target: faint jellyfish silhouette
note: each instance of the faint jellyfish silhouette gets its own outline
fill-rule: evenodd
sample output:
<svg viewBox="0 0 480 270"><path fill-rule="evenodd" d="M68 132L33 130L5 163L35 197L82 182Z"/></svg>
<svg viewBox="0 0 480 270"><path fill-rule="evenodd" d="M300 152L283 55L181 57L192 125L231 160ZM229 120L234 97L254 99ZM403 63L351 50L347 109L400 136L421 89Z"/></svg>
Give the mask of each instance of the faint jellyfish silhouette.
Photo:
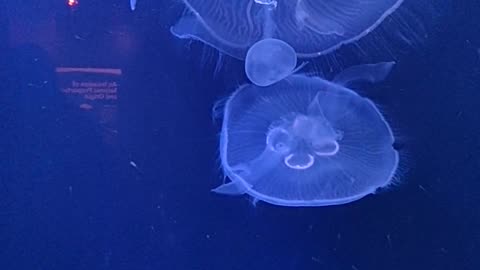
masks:
<svg viewBox="0 0 480 270"><path fill-rule="evenodd" d="M272 73L270 79L260 81L263 85L279 81L295 71L291 65L292 51L296 52L296 56L303 58L314 57L333 51L342 45L355 41L372 31L390 14L400 6L403 0L388 0L376 1L354 0L347 1L339 0L326 1L314 0L246 0L241 1L231 0L182 0L188 9L186 13L171 29L171 33L180 38L199 40L233 57L246 61L245 68L250 79L257 78L261 75L254 72L256 64L272 62L268 66L279 64L277 70L282 72ZM262 55L268 48L280 50L276 54L283 52L288 54L278 59ZM255 48L254 44L266 39L270 40ZM283 42L273 42L278 40Z"/></svg>
<svg viewBox="0 0 480 270"><path fill-rule="evenodd" d="M225 104L223 122L220 141L220 154L223 170L230 181L212 190L217 193L234 195L247 194L258 200L281 206L322 206L348 203L359 199L391 183L399 161L398 152L393 148L394 138L390 127L373 102L347 88L350 83L360 80L374 82L382 80L386 77L393 66L392 62L352 67L339 74L332 82L316 77L309 77L302 75L293 75L271 86L260 88L254 85L243 85L229 97Z"/></svg>

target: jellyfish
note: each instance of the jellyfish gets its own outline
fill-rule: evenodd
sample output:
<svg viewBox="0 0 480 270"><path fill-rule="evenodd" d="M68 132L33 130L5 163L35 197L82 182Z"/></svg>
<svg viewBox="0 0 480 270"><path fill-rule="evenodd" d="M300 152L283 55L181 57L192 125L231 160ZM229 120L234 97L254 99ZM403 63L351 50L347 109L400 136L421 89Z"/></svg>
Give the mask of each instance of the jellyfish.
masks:
<svg viewBox="0 0 480 270"><path fill-rule="evenodd" d="M357 200L391 184L399 162L399 155L393 145L395 140L389 125L372 101L359 95L348 87L354 82L365 81L373 83L384 79L393 67L392 61L375 64L357 66L347 69L330 81L321 78L295 74L275 84L265 87L249 84L241 86L227 100L223 108L223 121L220 139L220 158L227 181L212 191L216 193L234 195L248 194L256 200L282 206L323 206L343 204Z"/></svg>
<svg viewBox="0 0 480 270"><path fill-rule="evenodd" d="M404 0L388 0L376 1L354 0L347 1L337 0L328 1L318 0L182 0L188 9L186 13L170 30L178 38L198 40L213 47L226 54L245 61L245 70L247 75L255 84L259 82L258 86L267 86L281 80L297 70L292 64L297 62L291 60L293 56L304 58L314 57L332 52L342 45L358 40L375 29L387 16L395 11ZM276 71L265 75L268 79L258 80L262 75L260 71L273 66ZM286 55L280 57L281 52ZM266 53L270 49L272 53Z"/></svg>
<svg viewBox="0 0 480 270"><path fill-rule="evenodd" d="M245 73L251 82L259 86L267 86L275 83L290 75L296 67L297 59L294 49L286 43L280 40L268 38L255 43L247 52L245 63Z"/></svg>

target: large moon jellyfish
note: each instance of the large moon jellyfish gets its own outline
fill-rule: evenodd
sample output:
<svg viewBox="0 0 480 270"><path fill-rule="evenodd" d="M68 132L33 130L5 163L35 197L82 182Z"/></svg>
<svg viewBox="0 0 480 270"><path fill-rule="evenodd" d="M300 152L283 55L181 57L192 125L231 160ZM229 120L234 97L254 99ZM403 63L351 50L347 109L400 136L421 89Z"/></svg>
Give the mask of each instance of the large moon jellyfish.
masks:
<svg viewBox="0 0 480 270"><path fill-rule="evenodd" d="M280 43L272 43L271 40L279 40L284 42L280 48L287 54L284 58L290 59L292 51L285 48L290 47L298 57L313 57L330 52L345 44L356 41L376 28L385 18L399 7L404 0L383 0L379 1L363 0L333 0L329 1L319 0L182 0L188 9L186 13L170 30L176 37L199 40L235 58L246 60L245 67L248 75L253 75L248 73L258 62L251 62L254 58L246 56L252 55L264 62L269 59L263 56L256 51L249 51L256 43L266 39L271 39L265 44L277 49ZM267 81L273 83L281 80L294 71L294 67L290 66L291 62L283 62L276 60L268 66L280 63L279 72L273 73L276 77L261 81L263 87ZM253 73L257 78L261 74Z"/></svg>
<svg viewBox="0 0 480 270"><path fill-rule="evenodd" d="M234 195L247 194L258 200L281 206L321 206L343 204L357 200L391 183L399 162L398 152L393 147L394 137L388 124L373 102L348 88L349 83L361 80L375 82L384 79L392 68L393 63L378 63L380 64L357 66L346 70L330 82L320 78L301 75L292 75L276 84L264 87L248 84L242 86L231 95L225 104L220 146L220 156L224 172L230 181L214 189L218 193Z"/></svg>

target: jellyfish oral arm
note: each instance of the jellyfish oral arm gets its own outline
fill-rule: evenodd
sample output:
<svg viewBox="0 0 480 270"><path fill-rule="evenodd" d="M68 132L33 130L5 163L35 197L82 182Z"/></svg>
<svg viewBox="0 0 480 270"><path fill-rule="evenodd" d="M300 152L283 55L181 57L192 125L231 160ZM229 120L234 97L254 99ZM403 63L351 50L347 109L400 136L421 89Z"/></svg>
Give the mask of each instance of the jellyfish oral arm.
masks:
<svg viewBox="0 0 480 270"><path fill-rule="evenodd" d="M396 62L381 62L381 63L361 65L351 67L346 69L337 75L333 80L334 83L347 87L351 84L355 82L362 81L373 83L381 81L385 79L391 71Z"/></svg>
<svg viewBox="0 0 480 270"><path fill-rule="evenodd" d="M246 193L244 188L241 185L234 182L228 182L230 183L223 184L219 186L216 188L212 189L212 193L213 192L226 195L241 195Z"/></svg>

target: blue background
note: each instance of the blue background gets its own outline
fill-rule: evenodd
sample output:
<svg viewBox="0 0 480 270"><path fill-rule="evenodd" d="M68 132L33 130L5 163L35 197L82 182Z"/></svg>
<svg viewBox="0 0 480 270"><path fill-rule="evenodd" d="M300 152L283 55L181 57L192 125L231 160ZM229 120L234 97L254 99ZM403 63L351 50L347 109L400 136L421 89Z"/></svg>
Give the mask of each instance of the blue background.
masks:
<svg viewBox="0 0 480 270"><path fill-rule="evenodd" d="M283 208L260 203L254 207L248 198L223 197L209 192L223 180L217 154L220 123L211 118L212 105L246 81L242 72L242 63L224 56L218 61L216 52L197 43L176 40L169 32L169 27L182 13L182 6L174 2L139 0L136 12L130 12L128 1L80 1L76 9L68 9L63 1L2 0L0 7L0 269L93 269L244 270L271 269L386 270L406 269L437 270L480 269L480 43L479 2L475 1L437 2L431 10L421 10L404 17L418 19L411 36L400 35L387 40L389 51L385 55L375 39L361 43L367 55L360 56L347 48L333 57L314 60L313 69L330 77L336 70L355 62L397 60L398 64L385 82L364 88L361 93L378 103L396 131L402 162L397 185L388 190L347 205L317 208ZM95 119L71 106L58 94L54 68L61 65L123 68L119 102L117 136L105 144L103 127ZM44 31L25 42L12 42L21 27ZM41 27L53 20L56 26L53 40L37 41L35 37L48 37L50 29ZM122 49L111 49L127 35L135 45ZM12 18L25 22L22 26L9 24ZM404 40L408 46L395 44L393 40Z"/></svg>

